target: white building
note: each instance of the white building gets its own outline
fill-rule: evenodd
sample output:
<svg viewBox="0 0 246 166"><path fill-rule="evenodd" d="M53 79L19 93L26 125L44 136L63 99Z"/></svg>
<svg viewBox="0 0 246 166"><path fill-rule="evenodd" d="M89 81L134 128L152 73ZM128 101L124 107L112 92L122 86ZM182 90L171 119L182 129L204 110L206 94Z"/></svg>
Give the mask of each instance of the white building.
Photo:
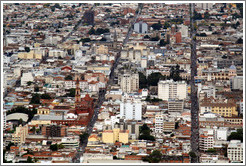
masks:
<svg viewBox="0 0 246 166"><path fill-rule="evenodd" d="M137 74L123 74L121 77L120 81L120 85L123 92L132 93L130 92L137 91L139 88L139 75Z"/></svg>
<svg viewBox="0 0 246 166"><path fill-rule="evenodd" d="M240 140L231 140L228 146L227 151L228 157L231 162L242 162L243 160L243 142L242 144Z"/></svg>
<svg viewBox="0 0 246 166"><path fill-rule="evenodd" d="M138 33L148 33L148 27L147 23L145 23L141 21L139 22L134 24L134 31Z"/></svg>
<svg viewBox="0 0 246 166"><path fill-rule="evenodd" d="M233 76L232 83L232 89L244 90L243 89L243 76L235 76L234 78Z"/></svg>
<svg viewBox="0 0 246 166"><path fill-rule="evenodd" d="M29 72L30 73L23 73L22 77L21 78L21 86L24 86L28 84L26 83L30 81L33 82L34 80L33 74Z"/></svg>
<svg viewBox="0 0 246 166"><path fill-rule="evenodd" d="M142 103L132 102L128 101L126 102L120 103L120 118L122 118L128 120L142 120Z"/></svg>
<svg viewBox="0 0 246 166"><path fill-rule="evenodd" d="M172 80L160 80L158 84L158 98L163 100L176 99L176 98L182 100L186 98L187 96L187 84L183 81L176 82Z"/></svg>
<svg viewBox="0 0 246 166"><path fill-rule="evenodd" d="M163 134L164 119L163 115L156 115L155 118L155 134Z"/></svg>
<svg viewBox="0 0 246 166"><path fill-rule="evenodd" d="M202 151L207 151L208 149L212 149L214 145L214 133L212 129L205 131L202 132L204 133L200 135L199 140L199 149Z"/></svg>
<svg viewBox="0 0 246 166"><path fill-rule="evenodd" d="M181 27L179 31L181 32L181 36L184 37L188 37L189 33L188 35L188 26L183 25L179 26Z"/></svg>

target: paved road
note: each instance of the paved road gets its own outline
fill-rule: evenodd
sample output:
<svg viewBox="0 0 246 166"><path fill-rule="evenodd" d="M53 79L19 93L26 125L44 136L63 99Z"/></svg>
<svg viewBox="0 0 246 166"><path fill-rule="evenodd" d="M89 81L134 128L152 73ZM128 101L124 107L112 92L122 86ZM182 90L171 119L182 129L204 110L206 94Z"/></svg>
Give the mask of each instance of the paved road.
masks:
<svg viewBox="0 0 246 166"><path fill-rule="evenodd" d="M93 127L98 117L100 107L101 107L105 99L106 89L102 89L104 90L99 91L99 97L96 103L96 104L93 116L92 116L91 120L88 125L86 131L89 135L92 133L93 129ZM114 70L116 69L120 59L120 55L121 49L120 49L116 56L116 59L114 63L112 68L111 69L110 78L107 84L107 88L109 88L112 84L113 86L114 80ZM88 141L88 140L89 139L85 140L83 144L80 145L78 153L76 153L75 157L73 160L74 163L80 163L80 158L83 154L87 145ZM129 26L128 32L126 37L123 42L123 46L128 42L129 38L131 35L133 31L132 27L136 21L137 19L137 18L141 12L141 9L139 9L137 14L135 16L133 20Z"/></svg>

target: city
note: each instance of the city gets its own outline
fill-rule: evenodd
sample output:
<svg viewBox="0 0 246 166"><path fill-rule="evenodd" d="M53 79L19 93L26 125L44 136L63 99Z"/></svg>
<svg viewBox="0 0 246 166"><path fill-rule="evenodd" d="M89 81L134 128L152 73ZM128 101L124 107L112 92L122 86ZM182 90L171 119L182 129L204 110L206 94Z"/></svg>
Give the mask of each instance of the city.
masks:
<svg viewBox="0 0 246 166"><path fill-rule="evenodd" d="M2 75L2 104L1 108L2 124L2 163L33 163L37 164L70 163L124 164L179 163L197 163L244 164L244 137L243 133L244 111L244 101L243 96L244 84L243 51L244 25L243 20L244 2L230 3L217 2L213 3L164 3L141 3L118 3L109 1L108 3L75 3L71 2L57 3L44 3L2 3L3 13L2 37L3 52L1 64L3 68Z"/></svg>

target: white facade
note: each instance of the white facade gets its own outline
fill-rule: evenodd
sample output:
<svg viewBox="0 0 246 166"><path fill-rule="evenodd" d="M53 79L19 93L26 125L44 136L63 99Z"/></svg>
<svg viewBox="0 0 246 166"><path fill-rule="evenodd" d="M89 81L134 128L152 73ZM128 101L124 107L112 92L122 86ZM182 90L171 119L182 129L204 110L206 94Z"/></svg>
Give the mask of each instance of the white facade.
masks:
<svg viewBox="0 0 246 166"><path fill-rule="evenodd" d="M232 89L236 89L243 90L243 76L235 76L232 80Z"/></svg>
<svg viewBox="0 0 246 166"><path fill-rule="evenodd" d="M231 140L228 146L227 151L228 157L231 162L242 162L243 160L243 142L242 144L240 140Z"/></svg>
<svg viewBox="0 0 246 166"><path fill-rule="evenodd" d="M163 133L164 119L163 115L156 115L155 118L155 133L158 134L162 134Z"/></svg>
<svg viewBox="0 0 246 166"><path fill-rule="evenodd" d="M186 85L185 81L177 82L172 81L174 80L160 80L158 84L158 98L163 100L176 99L182 100L186 98L187 96L187 83Z"/></svg>
<svg viewBox="0 0 246 166"><path fill-rule="evenodd" d="M189 33L188 35L188 26L182 25L181 24L180 33L181 31L181 36L184 37L188 37Z"/></svg>
<svg viewBox="0 0 246 166"><path fill-rule="evenodd" d="M34 80L33 74L31 73L23 73L22 77L21 78L21 86L23 86L27 85L28 80L29 81L33 82Z"/></svg>
<svg viewBox="0 0 246 166"><path fill-rule="evenodd" d="M120 103L120 118L122 118L128 120L142 120L142 103L131 102L127 101L128 102Z"/></svg>
<svg viewBox="0 0 246 166"><path fill-rule="evenodd" d="M147 23L139 22L137 23L135 23L134 26L134 31L138 33L147 33L148 31L148 27Z"/></svg>
<svg viewBox="0 0 246 166"><path fill-rule="evenodd" d="M139 75L137 74L125 74L121 76L121 80L120 82L121 88L123 92L132 93L130 92L137 91L139 88Z"/></svg>
<svg viewBox="0 0 246 166"><path fill-rule="evenodd" d="M64 88L67 89L76 88L76 81L74 80L65 80L64 83ZM80 86L81 90L84 90L88 88L88 82L84 81L79 81L79 88Z"/></svg>

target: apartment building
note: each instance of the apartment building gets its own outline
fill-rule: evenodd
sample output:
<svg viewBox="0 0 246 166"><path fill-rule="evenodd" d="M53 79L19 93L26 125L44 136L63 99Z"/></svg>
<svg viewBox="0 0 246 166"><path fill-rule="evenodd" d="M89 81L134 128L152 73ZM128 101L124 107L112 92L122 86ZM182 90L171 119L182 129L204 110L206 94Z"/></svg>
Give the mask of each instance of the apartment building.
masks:
<svg viewBox="0 0 246 166"><path fill-rule="evenodd" d="M120 83L121 88L123 92L132 93L130 92L138 91L139 87L139 75L137 74L133 74L127 73L129 74L124 74L121 76Z"/></svg>
<svg viewBox="0 0 246 166"><path fill-rule="evenodd" d="M142 103L134 102L127 101L127 102L120 103L120 118L122 118L128 120L142 120Z"/></svg>
<svg viewBox="0 0 246 166"><path fill-rule="evenodd" d="M240 140L231 140L228 146L227 151L228 157L231 162L242 162L243 160L243 147L244 149L243 144Z"/></svg>
<svg viewBox="0 0 246 166"><path fill-rule="evenodd" d="M182 100L186 98L187 96L187 83L186 85L185 81L178 81L176 82L172 80L160 80L158 84L158 98L164 100L174 99L178 99Z"/></svg>
<svg viewBox="0 0 246 166"><path fill-rule="evenodd" d="M12 142L14 143L21 144L25 142L27 134L28 134L28 127L27 125L23 126L21 125L18 127L16 127L16 130L14 134L12 134Z"/></svg>

